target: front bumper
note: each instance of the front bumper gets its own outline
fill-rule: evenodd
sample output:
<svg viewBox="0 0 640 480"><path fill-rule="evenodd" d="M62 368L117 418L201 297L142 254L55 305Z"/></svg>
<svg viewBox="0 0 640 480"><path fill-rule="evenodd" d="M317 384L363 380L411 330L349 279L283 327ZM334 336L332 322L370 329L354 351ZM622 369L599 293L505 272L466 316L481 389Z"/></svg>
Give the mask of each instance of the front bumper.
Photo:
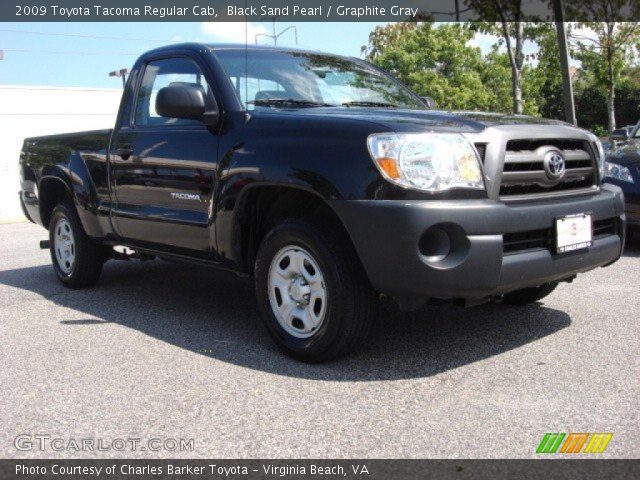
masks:
<svg viewBox="0 0 640 480"><path fill-rule="evenodd" d="M493 200L421 201L372 200L360 201L333 201L331 205L349 232L369 279L376 290L399 300L401 304L417 303L417 299L439 298L448 299L480 299L546 283L570 278L579 273L612 263L620 257L622 250L625 219L623 194L618 187L606 184L597 195L516 204L507 204ZM515 233L526 239L529 231L532 237L547 230L551 239L555 217L590 212L595 224L610 221L613 227L594 237L593 246L586 250L559 255L551 247L520 244L525 248L505 251L505 238ZM450 234L450 253L443 258L424 255L421 238L433 226Z"/></svg>

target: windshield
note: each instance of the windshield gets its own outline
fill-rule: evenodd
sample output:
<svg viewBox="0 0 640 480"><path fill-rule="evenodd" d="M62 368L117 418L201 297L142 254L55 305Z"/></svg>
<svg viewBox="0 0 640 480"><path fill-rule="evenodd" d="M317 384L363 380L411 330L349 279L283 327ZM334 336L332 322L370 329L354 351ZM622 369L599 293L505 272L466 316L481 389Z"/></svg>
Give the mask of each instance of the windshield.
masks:
<svg viewBox="0 0 640 480"><path fill-rule="evenodd" d="M409 90L396 83L393 79L363 62L357 62L343 57L305 52L250 49L246 53L244 49L226 49L216 50L215 54L225 69L233 84L240 99L247 109L266 107L291 106L298 108L320 106L337 106L392 107L412 109L422 109L426 108Z"/></svg>

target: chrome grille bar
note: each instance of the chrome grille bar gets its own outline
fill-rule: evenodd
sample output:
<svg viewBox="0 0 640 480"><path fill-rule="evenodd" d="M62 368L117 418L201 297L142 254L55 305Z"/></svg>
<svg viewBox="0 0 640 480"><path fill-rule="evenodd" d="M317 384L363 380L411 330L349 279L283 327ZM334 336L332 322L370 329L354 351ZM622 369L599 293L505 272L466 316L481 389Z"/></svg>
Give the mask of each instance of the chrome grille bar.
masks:
<svg viewBox="0 0 640 480"><path fill-rule="evenodd" d="M500 197L506 200L516 199L520 200L538 196L545 197L560 195L586 193L596 186L596 167L591 148L587 141L570 139L515 139L507 141L506 145L500 189ZM560 178L551 178L545 169L545 156L552 151L559 151L565 159L565 174Z"/></svg>

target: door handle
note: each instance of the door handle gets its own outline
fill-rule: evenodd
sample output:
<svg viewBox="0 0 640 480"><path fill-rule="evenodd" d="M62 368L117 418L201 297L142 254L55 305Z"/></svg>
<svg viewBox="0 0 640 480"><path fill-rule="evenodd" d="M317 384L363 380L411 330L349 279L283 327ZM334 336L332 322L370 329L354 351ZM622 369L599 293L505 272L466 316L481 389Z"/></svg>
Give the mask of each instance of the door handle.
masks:
<svg viewBox="0 0 640 480"><path fill-rule="evenodd" d="M133 151L131 147L132 146L124 146L124 147L116 149L116 154L121 157L122 160L128 160L128 158L132 155Z"/></svg>

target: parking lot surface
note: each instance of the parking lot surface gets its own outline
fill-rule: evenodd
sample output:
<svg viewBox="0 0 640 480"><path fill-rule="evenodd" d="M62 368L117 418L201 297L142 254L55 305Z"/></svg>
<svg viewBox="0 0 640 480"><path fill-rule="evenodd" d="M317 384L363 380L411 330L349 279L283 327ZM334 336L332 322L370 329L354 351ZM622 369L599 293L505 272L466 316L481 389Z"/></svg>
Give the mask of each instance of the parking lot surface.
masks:
<svg viewBox="0 0 640 480"><path fill-rule="evenodd" d="M0 449L4 458L206 457L317 458L321 457L414 458L532 457L545 432L613 432L604 457L640 458L640 241L633 244L617 264L579 276L572 284L563 284L541 304L524 307L488 305L467 309L449 305L430 306L409 315L389 305L383 306L377 326L367 346L354 355L324 365L308 365L291 360L279 352L260 323L250 282L230 274L165 262L108 262L98 287L81 291L67 290L56 281L47 251L38 250L38 242L46 237L46 231L29 223L0 225ZM18 435L34 441L34 434L60 440L55 451L37 442L16 449ZM100 439L105 450L75 449L73 440ZM136 450L115 448L113 439L142 439ZM193 440L192 450L171 449L174 439ZM146 448L149 439L160 439L161 450Z"/></svg>

